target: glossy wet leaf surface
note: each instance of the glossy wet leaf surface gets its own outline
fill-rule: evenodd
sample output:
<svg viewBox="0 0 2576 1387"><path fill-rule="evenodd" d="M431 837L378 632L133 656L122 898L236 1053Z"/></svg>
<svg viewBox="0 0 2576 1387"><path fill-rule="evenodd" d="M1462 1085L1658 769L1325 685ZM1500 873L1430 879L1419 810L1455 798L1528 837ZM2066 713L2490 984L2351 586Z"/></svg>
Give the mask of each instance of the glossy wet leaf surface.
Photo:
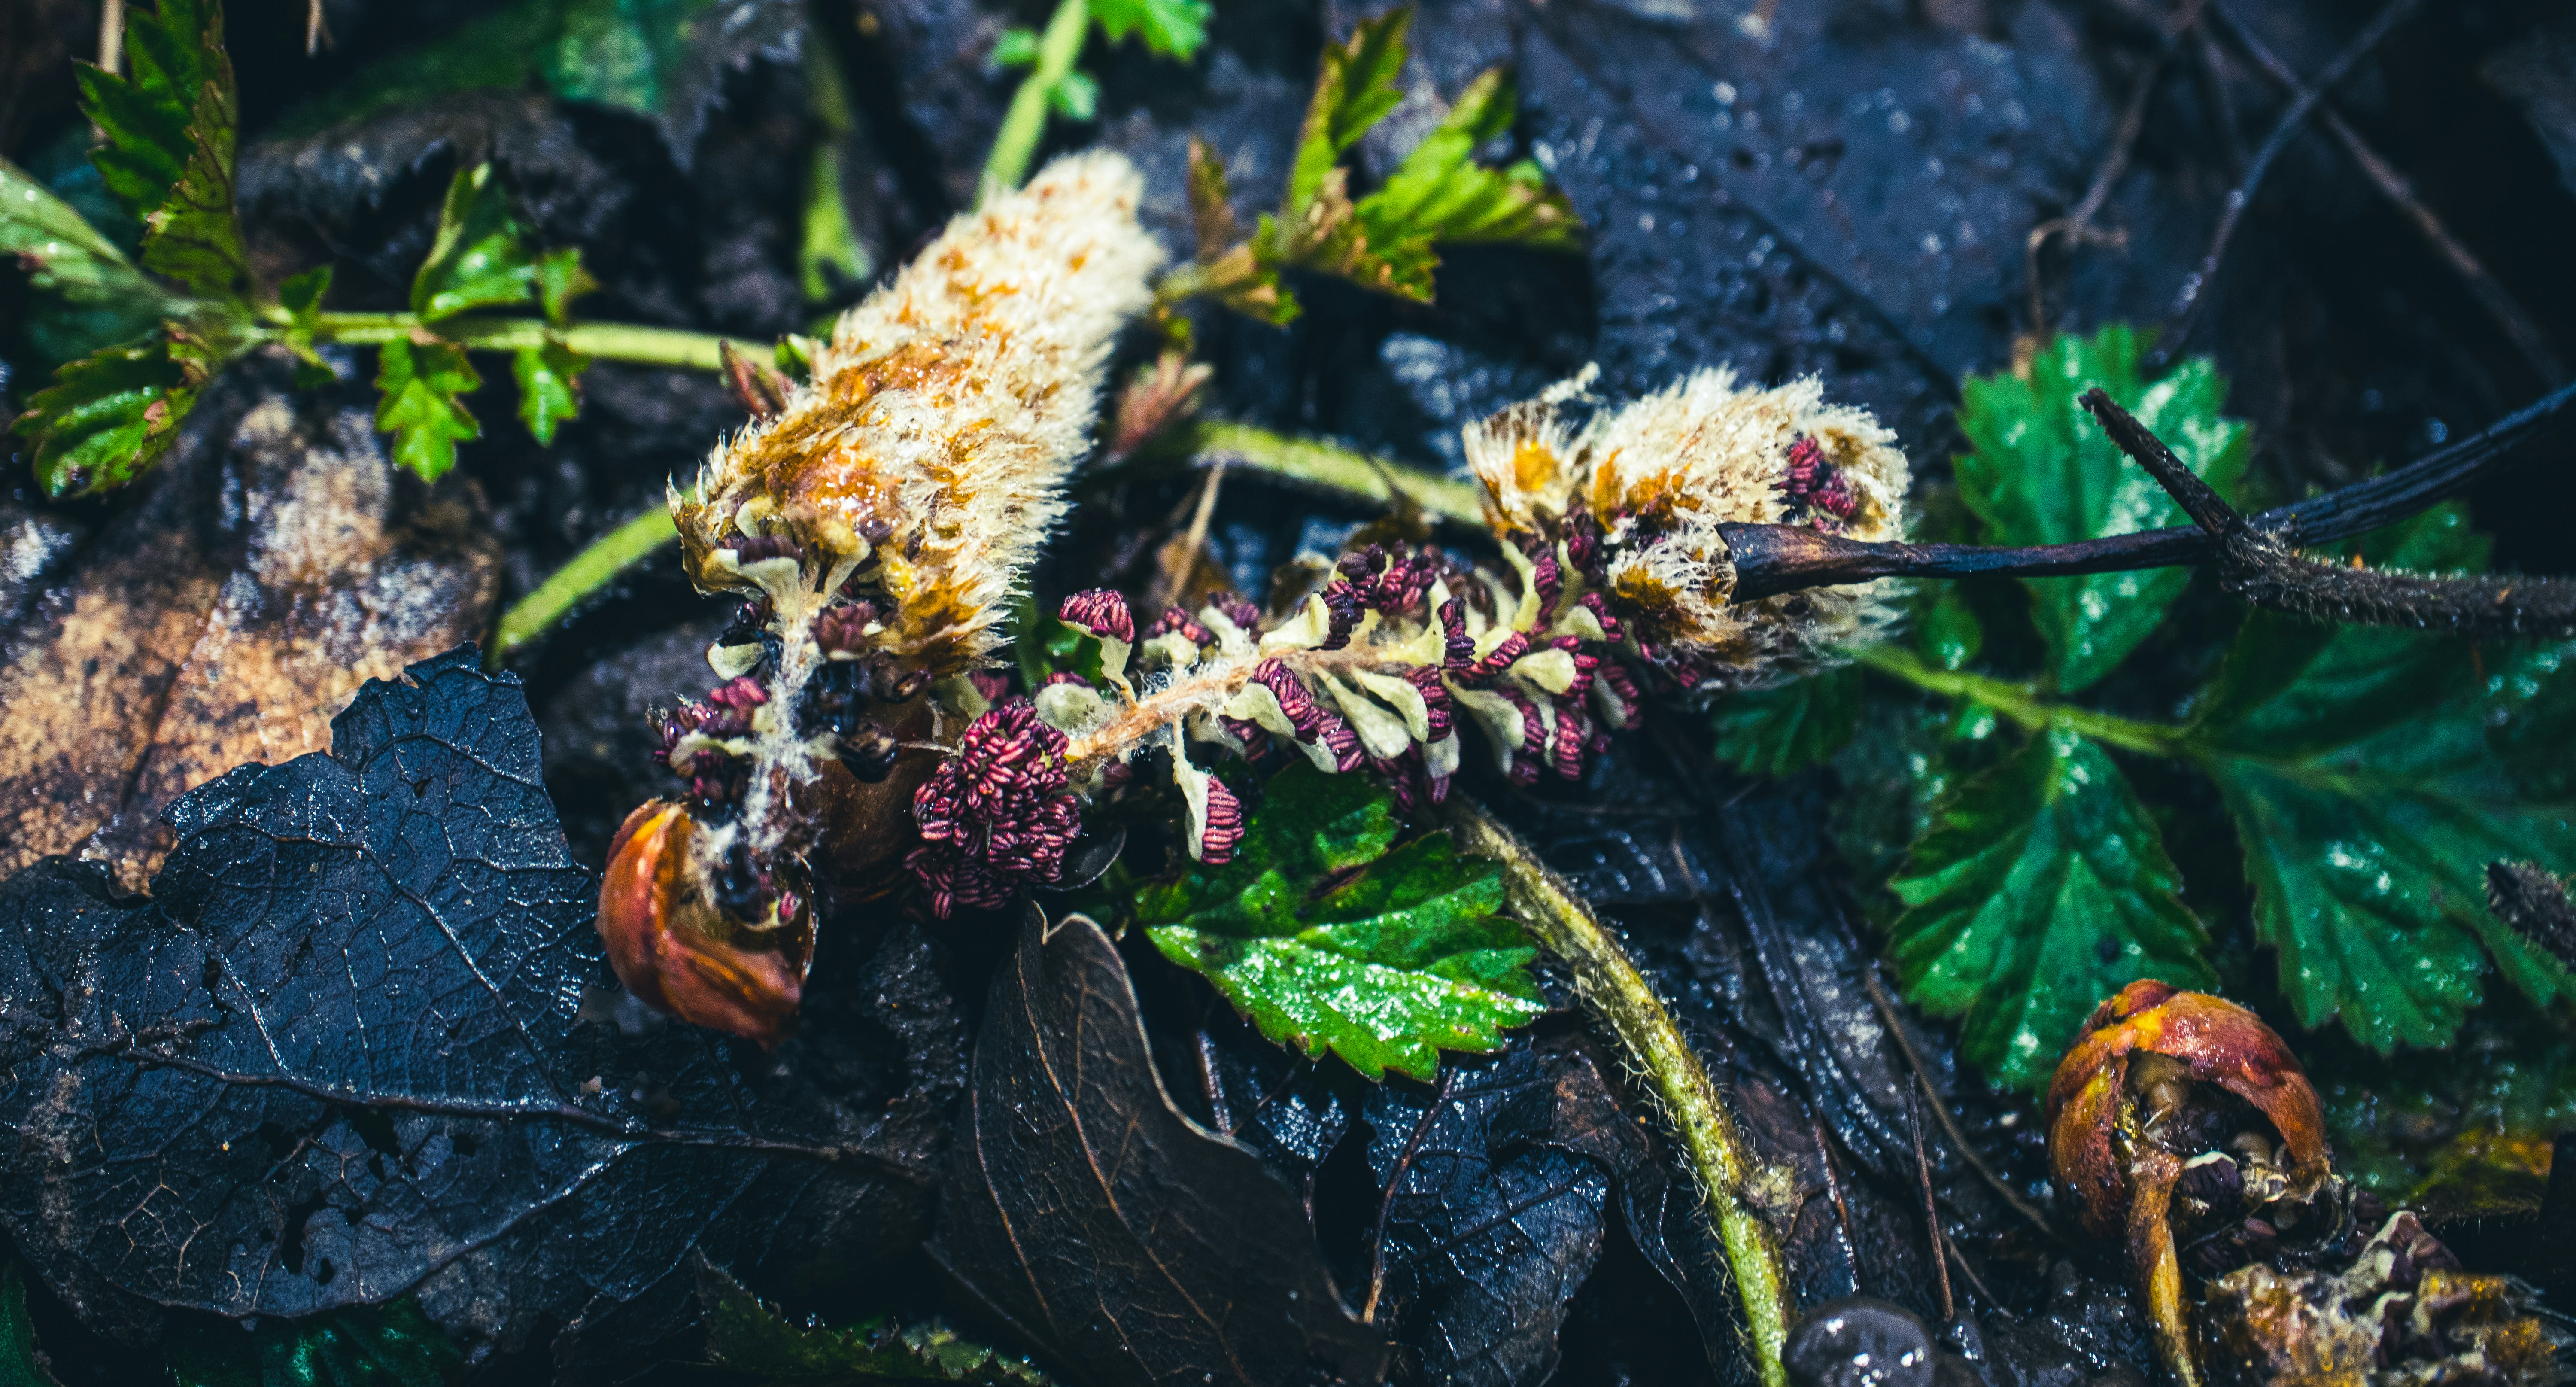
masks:
<svg viewBox="0 0 2576 1387"><path fill-rule="evenodd" d="M2227 383L2205 358L2186 361L2158 380L2144 378L2138 360L2148 345L2127 325L2111 325L2090 338L2062 334L2043 346L2030 362L2027 380L2006 372L1967 380L1957 420L1972 449L1955 460L1961 494L1982 524L1982 543L2014 545L2061 543L2185 523L2187 518L2151 476L2125 458L2075 400L2097 385L2159 435L2192 470L2234 500L2252 454L2247 427L2220 414ZM2060 690L2082 690L2108 675L2152 632L2192 578L2189 568L2023 580Z"/></svg>
<svg viewBox="0 0 2576 1387"><path fill-rule="evenodd" d="M534 728L514 680L485 677L470 646L368 687L334 723L333 751L236 771L193 792L168 811L180 841L146 901L117 897L97 870L53 859L0 886L0 995L8 1001L2 1110L29 1138L0 1169L0 1213L19 1249L85 1321L112 1330L160 1304L238 1317L315 1315L412 1294L444 1332L512 1347L581 1315L579 1356L643 1353L685 1308L689 1255L722 1256L744 1269L836 1254L864 1260L919 1234L941 1130L937 1087L953 1064L954 1027L909 979L925 944L899 933L868 966L883 994L917 998L909 1021L875 1022L885 1058L873 1082L819 1092L799 1077L827 1063L811 1045L771 1057L693 1028L664 1024L633 1036L584 1002L608 977L592 927L593 877L570 861L538 775Z"/></svg>
<svg viewBox="0 0 2576 1387"><path fill-rule="evenodd" d="M1496 867L1460 858L1445 833L1425 834L1400 844L1390 792L1358 776L1329 775L1308 764L1273 777L1230 864L1193 867L1178 881L1146 888L1137 898L1138 914L1163 955L1205 976L1269 1036L1319 1055L1328 1050L1371 1079L1392 1071L1428 1078L1442 1049L1480 1051L1496 1048L1503 1030L1534 1018L1542 1008L1528 969L1537 952L1502 911L1504 895Z"/></svg>
<svg viewBox="0 0 2576 1387"><path fill-rule="evenodd" d="M2146 809L2109 753L2068 729L2033 733L2026 747L1935 805L1932 828L1916 841L1890 887L1908 907L1890 928L1890 952L1910 998L1932 1014L1962 1017L1965 1054L2006 1083L2025 1088L2043 1086L2094 1004L2136 978L2153 977L2183 988L2211 986L2206 933L2179 895L2180 878Z"/></svg>

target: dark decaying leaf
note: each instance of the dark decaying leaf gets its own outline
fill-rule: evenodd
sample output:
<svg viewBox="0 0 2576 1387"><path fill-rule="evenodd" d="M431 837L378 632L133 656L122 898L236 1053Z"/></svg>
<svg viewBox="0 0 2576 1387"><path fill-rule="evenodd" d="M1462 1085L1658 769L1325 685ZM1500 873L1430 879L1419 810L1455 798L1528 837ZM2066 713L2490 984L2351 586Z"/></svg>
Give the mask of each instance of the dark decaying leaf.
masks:
<svg viewBox="0 0 2576 1387"><path fill-rule="evenodd" d="M414 1294L431 1319L462 1340L510 1345L563 1326L555 1352L615 1356L648 1349L687 1307L693 1252L723 1259L748 1275L790 1277L825 1259L859 1270L881 1265L923 1233L959 1041L917 930L888 934L855 988L884 1029L872 1040L818 1019L814 1035L769 1054L684 1025L621 1028L583 1004L608 978L591 924L594 879L570 861L539 775L535 728L512 676L486 677L468 646L368 686L333 725L333 752L235 770L171 807L179 842L147 901L115 896L98 868L50 859L0 886L0 1113L20 1136L0 1160L0 1219L41 1276L95 1329L148 1334L157 1304L245 1316L309 1316ZM833 1059L851 1042L880 1047L865 1067Z"/></svg>
<svg viewBox="0 0 2576 1387"><path fill-rule="evenodd" d="M282 762L329 745L330 720L368 678L388 677L479 632L499 596L499 543L476 497L461 488L400 488L363 412L310 397L261 395L283 372L251 367L213 386L201 417L149 492L114 516L0 633L0 790L0 874L55 853L76 854L109 866L123 889L141 891L172 843L160 814L186 790L246 761Z"/></svg>
<svg viewBox="0 0 2576 1387"><path fill-rule="evenodd" d="M1371 1092L1365 1107L1370 1168L1381 1188L1391 1188L1383 1253L1386 1277L1379 1313L1419 1355L1422 1380L1473 1387L1535 1387L1558 1366L1558 1334L1570 1304L1601 1254L1614 1175L1652 1160L1646 1135L1620 1108L1586 1055L1565 1044L1541 1042L1493 1058L1452 1060L1449 1078L1437 1089L1391 1084Z"/></svg>
<svg viewBox="0 0 2576 1387"><path fill-rule="evenodd" d="M705 1312L709 1354L718 1366L765 1383L782 1384L810 1381L953 1381L981 1387L1050 1387L1051 1379L1024 1359L974 1343L935 1320L908 1328L883 1315L846 1328L792 1323L726 1272L702 1260L698 1264L698 1294Z"/></svg>
<svg viewBox="0 0 2576 1387"><path fill-rule="evenodd" d="M1045 1361L1096 1387L1375 1383L1385 1367L1388 1347L1342 1306L1298 1199L1269 1175L1252 1149L1202 1129L1175 1110L1153 1065L1125 966L1104 932L1082 915L1051 925L1033 911L993 985L975 1051L973 1087L952 1152L934 1255L990 1309L1045 1352Z"/></svg>

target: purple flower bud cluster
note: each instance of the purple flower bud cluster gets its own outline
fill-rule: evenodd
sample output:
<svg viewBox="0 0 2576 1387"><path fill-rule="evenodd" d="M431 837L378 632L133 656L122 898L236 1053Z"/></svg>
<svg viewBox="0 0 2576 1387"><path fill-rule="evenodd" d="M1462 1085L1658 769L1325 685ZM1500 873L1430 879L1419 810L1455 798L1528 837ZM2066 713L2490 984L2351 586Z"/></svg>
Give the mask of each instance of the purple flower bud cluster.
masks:
<svg viewBox="0 0 2576 1387"><path fill-rule="evenodd" d="M1249 677L1272 692L1300 742L1322 745L1333 755L1336 771L1347 772L1358 768L1365 760L1356 731L1338 713L1324 707L1313 691L1278 659L1270 659L1257 666Z"/></svg>
<svg viewBox="0 0 2576 1387"><path fill-rule="evenodd" d="M944 919L959 905L986 910L1006 905L1021 885L1052 883L1060 877L1064 856L1080 829L1079 805L1067 788L1066 736L1040 719L1028 699L1013 699L981 715L967 728L957 749L916 792L912 808L924 842L907 856L906 863L929 896L933 912Z"/></svg>
<svg viewBox="0 0 2576 1387"><path fill-rule="evenodd" d="M740 680L717 689L706 703L682 698L676 710L653 709L658 759L687 781L692 811L702 822L721 822L731 816L748 784L750 762L716 747L702 745L675 760L680 743L693 733L720 740L746 736L750 730L749 707L766 700L755 683L750 698L733 691Z"/></svg>
<svg viewBox="0 0 2576 1387"><path fill-rule="evenodd" d="M1212 775L1207 777L1205 822L1201 836L1200 862L1208 866L1221 866L1230 862L1245 832L1243 807L1238 797L1219 779Z"/></svg>
<svg viewBox="0 0 2576 1387"><path fill-rule="evenodd" d="M1099 588L1072 595L1061 604L1057 617L1065 623L1088 631L1096 637L1111 638L1132 644L1135 639L1135 626L1131 612L1123 596L1114 589Z"/></svg>
<svg viewBox="0 0 2576 1387"><path fill-rule="evenodd" d="M1808 512L1811 522L1819 529L1836 533L1859 513L1860 500L1841 471L1826 460L1821 445L1812 437L1800 437L1791 445L1782 488L1793 506Z"/></svg>
<svg viewBox="0 0 2576 1387"><path fill-rule="evenodd" d="M1177 632L1195 645L1204 647L1216 641L1214 634L1181 607L1176 605L1165 608L1148 633L1149 637Z"/></svg>

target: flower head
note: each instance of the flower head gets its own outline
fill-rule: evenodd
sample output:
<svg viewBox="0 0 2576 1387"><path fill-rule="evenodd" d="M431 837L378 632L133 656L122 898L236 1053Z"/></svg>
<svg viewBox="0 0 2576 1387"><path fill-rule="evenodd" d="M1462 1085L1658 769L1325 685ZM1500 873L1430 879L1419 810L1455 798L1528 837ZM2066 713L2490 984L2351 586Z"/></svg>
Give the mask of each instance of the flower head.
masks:
<svg viewBox="0 0 2576 1387"><path fill-rule="evenodd" d="M1065 735L1041 720L1029 699L1013 699L979 716L967 729L957 749L916 792L913 809L924 842L906 860L929 895L934 914L945 917L959 904L978 909L999 908L1024 884L1047 884L1059 879L1065 854L1080 830L1079 803L1068 791Z"/></svg>

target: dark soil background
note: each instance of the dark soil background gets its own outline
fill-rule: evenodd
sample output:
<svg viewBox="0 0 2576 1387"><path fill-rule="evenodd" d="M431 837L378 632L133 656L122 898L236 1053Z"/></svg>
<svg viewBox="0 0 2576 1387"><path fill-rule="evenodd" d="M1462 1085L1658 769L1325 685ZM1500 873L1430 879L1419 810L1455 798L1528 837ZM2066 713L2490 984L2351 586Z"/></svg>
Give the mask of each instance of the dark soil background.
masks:
<svg viewBox="0 0 2576 1387"><path fill-rule="evenodd" d="M1932 522L1958 511L1944 496L1958 379L2004 367L2030 323L2026 236L2083 198L2131 90L2155 73L2132 161L2095 220L2124 243L2052 248L2040 261L2050 326L2165 321L2282 96L2235 53L2214 65L2157 0L1432 0L1421 8L1408 86L1445 95L1496 63L1518 73L1523 112L1511 140L1563 185L1588 226L1586 254L1456 251L1427 307L1301 280L1306 316L1285 331L1210 312L1199 323L1213 412L1430 466L1456 465L1458 426L1596 361L1607 395L1633 395L1718 362L1763 381L1813 374L1899 431ZM459 159L493 158L548 245L577 244L604 285L582 314L763 337L804 330L870 286L809 303L796 269L800 179L819 133L797 45L838 66L860 109L844 154L847 200L880 271L896 266L967 200L1012 86L985 58L1004 26L1043 24L1045 7L950 0L743 0L702 91L661 122L522 92L480 92L315 129L312 102L359 68L493 9L467 0L325 0L333 46L306 57L302 3L236 0L227 27L244 101L243 205L266 276L337 259L336 308L398 307ZM1794 1167L1809 1194L1792 1253L1804 1301L1868 1293L1942 1319L1917 1177L1912 1071L1879 1004L1868 911L1823 830L1846 787L1821 771L1774 784L1730 777L1682 713L1624 737L1583 786L1540 795L1473 783L1619 924L1694 1029L1770 1155ZM2552 386L2334 142L2315 129L2290 144L2256 198L2183 350L2215 356L2256 436L2259 487L2281 500L2387 468L2503 415ZM2330 98L2543 329L2560 361L2576 346L2576 5L2438 2L2407 20ZM1409 1375L1442 1369L1442 1344L1562 1306L1560 1383L1733 1381L1728 1299L1690 1220L1636 1169L1549 1181L1579 1141L1502 1116L1474 1136L1546 1193L1515 1212L1542 1253L1481 1306L1426 1252L1392 1292ZM1048 148L1119 147L1147 170L1150 221L1179 254L1188 243L1183 151L1195 133L1224 155L1247 214L1275 202L1322 42L1365 8L1219 0L1209 49L1187 67L1094 43L1098 122L1055 125ZM505 372L474 402L487 436L462 450L515 596L687 473L742 410L710 376L600 363L556 448L536 448L512 422ZM1431 1090L1291 1069L1198 982L1132 957L1173 1092L1202 1118L1242 1128L1309 1203L1338 1282L1363 1286L1382 1183L1371 1143L1417 1121ZM694 597L667 554L586 610L520 667L544 729L548 779L580 860L596 865L626 809L656 791L644 708L708 682L699 654L730 611ZM2149 1357L2114 1263L2030 1226L1924 1121L1961 1313L1951 1337L2003 1384L2130 1382ZM68 62L94 49L96 12L81 0L9 0L0 10L0 153L43 174L78 153ZM1040 597L1144 575L1195 481L1131 471L1095 477L1039 581ZM2481 483L2469 500L2504 569L2569 572L2576 471L2544 455ZM1226 486L1210 550L1251 591L1302 545L1324 544L1367 515L1240 476ZM1900 1024L2004 1181L2044 1202L2045 1162L2034 1113L1951 1068L1939 1027ZM19 471L8 516L33 538L0 575L9 610L133 499L45 508ZM2226 11L2301 73L2318 70L2375 8L2326 0L2228 0ZM937 1311L977 1323L926 1264L798 1293L793 1308ZM1499 1064L1621 1078L1568 1013L1543 1024ZM1526 1346L1450 1367L1464 1381L1535 1384L1557 1358ZM1433 116L1411 101L1363 147L1365 169L1382 172ZM2193 671L2116 689L2110 702L2165 717ZM882 922L832 922L816 990L857 950ZM958 925L953 974L972 979L1007 933ZM2483 1243L2497 1267L2552 1274L2511 1226ZM2240 909L2201 900L2233 956L2250 954ZM534 1355L488 1371L542 1376Z"/></svg>

